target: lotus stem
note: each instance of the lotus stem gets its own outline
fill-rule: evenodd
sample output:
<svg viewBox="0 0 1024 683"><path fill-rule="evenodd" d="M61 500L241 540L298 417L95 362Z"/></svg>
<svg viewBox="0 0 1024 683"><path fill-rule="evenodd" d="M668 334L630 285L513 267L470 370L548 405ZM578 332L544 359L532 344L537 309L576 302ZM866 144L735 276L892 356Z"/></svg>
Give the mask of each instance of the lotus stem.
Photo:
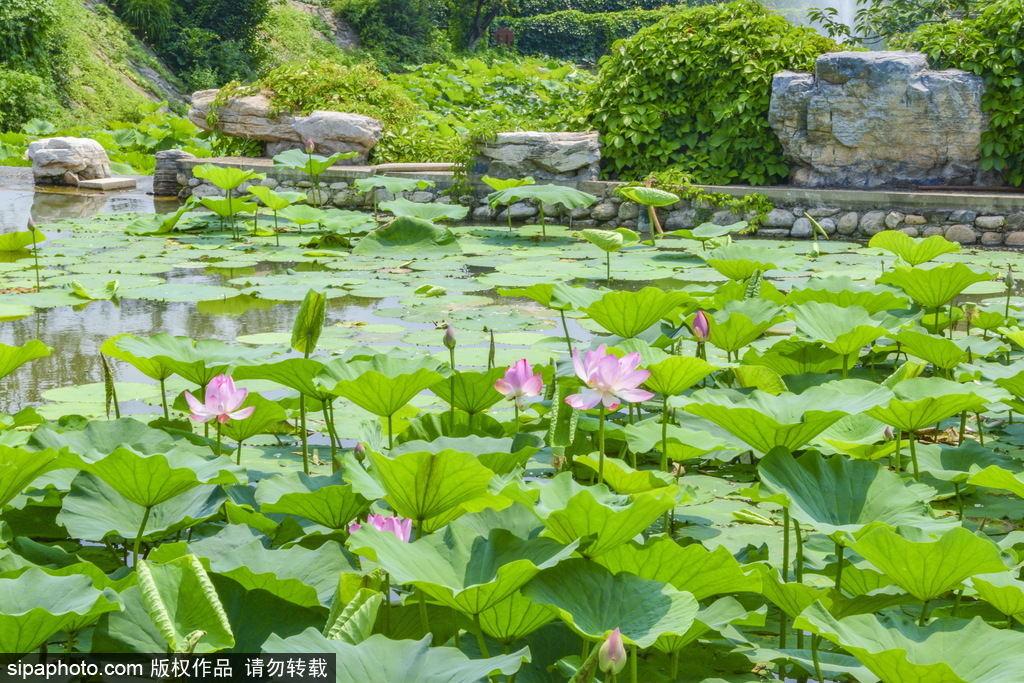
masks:
<svg viewBox="0 0 1024 683"><path fill-rule="evenodd" d="M790 516L788 506L783 508L784 517L783 522L784 529L783 546L783 559L782 574L783 582L788 582L789 578L790 548ZM787 616L785 612L780 610L780 628L779 635L780 649L785 649L787 642Z"/></svg>
<svg viewBox="0 0 1024 683"><path fill-rule="evenodd" d="M630 646L630 683L638 683L638 647L635 643Z"/></svg>
<svg viewBox="0 0 1024 683"><path fill-rule="evenodd" d="M849 371L849 356L845 354L842 357L842 378L847 380Z"/></svg>
<svg viewBox="0 0 1024 683"><path fill-rule="evenodd" d="M599 466L598 473L598 484L603 484L603 474L605 455L605 432L604 428L606 408L602 401L600 409L600 415L598 433Z"/></svg>
<svg viewBox="0 0 1024 683"><path fill-rule="evenodd" d="M909 439L910 447L910 451L912 463L913 473L915 481L920 481L919 469L916 451L916 435L912 431Z"/></svg>
<svg viewBox="0 0 1024 683"><path fill-rule="evenodd" d="M817 635L812 635L811 642L811 649L813 665L815 670L815 675L819 683L825 683L825 679L823 677L820 664L818 652L818 643L821 638Z"/></svg>
<svg viewBox="0 0 1024 683"><path fill-rule="evenodd" d="M571 341L568 329L564 309L559 309L559 313L561 318L562 326L570 357L571 357L573 352L572 347Z"/></svg>
<svg viewBox="0 0 1024 683"><path fill-rule="evenodd" d="M918 627L924 627L926 623L927 617L927 613L930 600L925 600L922 605L922 610L918 622Z"/></svg>
<svg viewBox="0 0 1024 683"><path fill-rule="evenodd" d="M216 425L216 452L217 456L222 455L222 427L221 423L218 418Z"/></svg>
<svg viewBox="0 0 1024 683"><path fill-rule="evenodd" d="M36 289L37 293L41 289L40 272L38 257L38 244L35 227L30 223L31 232L33 240L33 254L36 285Z"/></svg>
<svg viewBox="0 0 1024 683"><path fill-rule="evenodd" d="M662 403L662 427L661 450L661 471L668 472L667 442L668 416L668 407L667 403L668 397L664 395Z"/></svg>
<svg viewBox="0 0 1024 683"><path fill-rule="evenodd" d="M237 444L236 463L239 466L241 466L241 461L242 447L243 441L239 440Z"/></svg>
<svg viewBox="0 0 1024 683"><path fill-rule="evenodd" d="M133 552L133 567L137 566L142 538L149 518L152 507L147 505L138 531L134 541Z"/></svg>
<svg viewBox="0 0 1024 683"><path fill-rule="evenodd" d="M425 595L421 588L418 593L419 612L421 623L425 633L430 633L428 614L425 599Z"/></svg>
<svg viewBox="0 0 1024 683"><path fill-rule="evenodd" d="M670 655L670 679L675 680L677 676L679 660L679 650L674 650Z"/></svg>
<svg viewBox="0 0 1024 683"><path fill-rule="evenodd" d="M546 222L543 207L542 201L539 205L539 213L542 230L542 238L546 240Z"/></svg>
<svg viewBox="0 0 1024 683"><path fill-rule="evenodd" d="M279 236L280 232L277 212L276 208L273 212L274 218L274 222L275 240L276 246L280 247Z"/></svg>
<svg viewBox="0 0 1024 683"><path fill-rule="evenodd" d="M489 652L481 625L479 613L474 613L473 617L476 633L479 648L482 654L485 659L490 657Z"/></svg>
<svg viewBox="0 0 1024 683"><path fill-rule="evenodd" d="M326 402L324 410L325 420L327 425L329 437L331 444L332 466L332 472L336 472L340 470L340 464L337 460L337 447L338 439L334 421L333 408L333 399Z"/></svg>
<svg viewBox="0 0 1024 683"><path fill-rule="evenodd" d="M609 285L611 284L610 265L610 258L611 252L606 252L606 272L607 284Z"/></svg>
<svg viewBox="0 0 1024 683"><path fill-rule="evenodd" d="M455 412L456 408L455 403L456 366L455 359L455 347L453 346L449 349L450 353L450 364L453 372L450 381L450 422L451 428L454 432L455 426Z"/></svg>
<svg viewBox="0 0 1024 683"><path fill-rule="evenodd" d="M159 381L161 390L161 401L163 410L164 418L169 420L169 412L166 394L165 378L161 377Z"/></svg>
<svg viewBox="0 0 1024 683"><path fill-rule="evenodd" d="M950 616L954 618L957 616L963 594L965 589L962 587L956 591L951 611Z"/></svg>
<svg viewBox="0 0 1024 683"><path fill-rule="evenodd" d="M960 423L958 441L958 445L963 444L965 438L967 417L967 411L965 410L961 412L960 419ZM1012 410L1011 413L1012 416Z"/></svg>
<svg viewBox="0 0 1024 683"><path fill-rule="evenodd" d="M393 446L393 416L394 415L390 414L387 416L388 420L388 443L389 451Z"/></svg>
<svg viewBox="0 0 1024 683"><path fill-rule="evenodd" d="M309 475L308 433L307 435L306 411L305 396L301 392L299 397L300 419L300 430L301 452L303 463L303 470L305 474Z"/></svg>
<svg viewBox="0 0 1024 683"><path fill-rule="evenodd" d="M959 483L953 482L954 487L958 513L958 520L962 522L964 517L964 512L961 494L960 485Z"/></svg>
<svg viewBox="0 0 1024 683"><path fill-rule="evenodd" d="M902 430L897 428L895 431L896 433L896 447L894 457L895 472L899 473L902 469L901 455L902 443Z"/></svg>
<svg viewBox="0 0 1024 683"><path fill-rule="evenodd" d="M976 420L977 424L977 429L979 440L980 445L984 446L983 423L980 413L975 413Z"/></svg>
<svg viewBox="0 0 1024 683"><path fill-rule="evenodd" d="M515 434L519 434L520 424L520 411L519 406L517 400L513 400L514 412L514 424Z"/></svg>
<svg viewBox="0 0 1024 683"><path fill-rule="evenodd" d="M795 561L794 566L796 579L798 583L802 583L803 575L804 558L803 553L803 539L798 520L791 518L796 541ZM797 647L802 649L804 645L804 636L802 630L797 630Z"/></svg>
<svg viewBox="0 0 1024 683"><path fill-rule="evenodd" d="M835 542L835 546L838 564L837 569L835 583L834 587L837 593L841 593L841 586L843 565L844 561L845 547L838 542Z"/></svg>

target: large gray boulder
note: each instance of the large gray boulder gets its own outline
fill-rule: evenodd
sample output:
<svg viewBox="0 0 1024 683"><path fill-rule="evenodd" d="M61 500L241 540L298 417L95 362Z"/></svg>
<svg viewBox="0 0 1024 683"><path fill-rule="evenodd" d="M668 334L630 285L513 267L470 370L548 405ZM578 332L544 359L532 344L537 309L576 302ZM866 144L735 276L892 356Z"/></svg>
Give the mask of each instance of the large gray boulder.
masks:
<svg viewBox="0 0 1024 683"><path fill-rule="evenodd" d="M89 180L110 178L110 162L105 150L97 141L87 138L55 137L37 140L30 143L26 154L32 162L33 175L37 184L64 185L77 185L79 180Z"/></svg>
<svg viewBox="0 0 1024 683"><path fill-rule="evenodd" d="M988 118L980 106L984 89L983 78L958 70L932 71L923 53L896 51L888 52L839 52L819 56L814 74L783 72L775 75L768 120L780 140L791 165L791 184L812 187L828 186L867 187L936 184L986 184L996 180L979 172L980 138L988 126Z"/></svg>
<svg viewBox="0 0 1024 683"><path fill-rule="evenodd" d="M516 178L527 176L547 180L597 180L600 160L600 147L597 131L589 132L510 132L497 134L494 139L480 142L474 172L498 178Z"/></svg>
<svg viewBox="0 0 1024 683"><path fill-rule="evenodd" d="M270 98L264 93L228 98L216 111L215 122L211 125L207 120L212 105L220 90L205 90L194 93L188 116L193 123L206 130L216 130L230 136L265 141L268 158L288 149L303 148L306 139L313 139L316 153L327 155L342 152L357 152L357 156L339 163L344 164L365 164L370 151L383 134L383 122L373 118L356 114L330 111L314 111L308 116L294 116L275 114Z"/></svg>

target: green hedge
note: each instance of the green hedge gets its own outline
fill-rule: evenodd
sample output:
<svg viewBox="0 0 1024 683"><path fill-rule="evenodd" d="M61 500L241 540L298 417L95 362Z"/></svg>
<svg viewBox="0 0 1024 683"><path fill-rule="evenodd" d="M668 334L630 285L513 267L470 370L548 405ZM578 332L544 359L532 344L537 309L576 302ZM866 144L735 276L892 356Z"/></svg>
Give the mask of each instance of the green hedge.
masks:
<svg viewBox="0 0 1024 683"><path fill-rule="evenodd" d="M664 17L671 7L652 10L633 10L593 14L572 10L518 19L506 19L495 25L510 27L515 35L515 45L519 52L526 55L541 55L580 63L594 62L608 53L613 42L633 35L642 28L655 23Z"/></svg>
<svg viewBox="0 0 1024 683"><path fill-rule="evenodd" d="M722 3L722 0L520 0L516 17L521 18L550 14L558 12L574 10L590 14L617 12L639 9L651 10L666 6L676 6L680 5L693 6Z"/></svg>

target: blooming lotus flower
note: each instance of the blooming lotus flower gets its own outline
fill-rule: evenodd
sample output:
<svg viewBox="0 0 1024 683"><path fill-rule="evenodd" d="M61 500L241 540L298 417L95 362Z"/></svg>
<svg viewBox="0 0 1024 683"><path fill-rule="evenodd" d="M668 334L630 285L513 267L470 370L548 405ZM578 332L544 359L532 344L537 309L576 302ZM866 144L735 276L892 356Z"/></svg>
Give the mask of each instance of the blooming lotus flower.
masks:
<svg viewBox="0 0 1024 683"><path fill-rule="evenodd" d="M192 412L191 419L201 422L206 422L215 418L222 425L230 420L239 420L247 418L254 412L256 407L252 406L239 410L248 393L247 388L236 389L233 379L224 373L213 378L207 386L205 394L205 404L196 399L190 392L185 391L185 398Z"/></svg>
<svg viewBox="0 0 1024 683"><path fill-rule="evenodd" d="M598 654L598 659L599 667L602 672L610 672L616 675L624 668L626 661L627 655L619 628L616 628L600 647Z"/></svg>
<svg viewBox="0 0 1024 683"><path fill-rule="evenodd" d="M709 323L708 319L705 313L701 310L696 315L691 326L692 332L696 340L701 343L706 342L710 336Z"/></svg>
<svg viewBox="0 0 1024 683"><path fill-rule="evenodd" d="M412 519L405 519L395 516L391 517L387 517L377 514L370 514L367 520L370 524L380 531L387 531L392 533L400 540L404 542L409 542L412 528ZM349 531L351 534L363 526L358 522L354 522L349 525Z"/></svg>
<svg viewBox="0 0 1024 683"><path fill-rule="evenodd" d="M539 395L543 386L541 373L533 373L530 363L525 359L521 359L507 369L503 378L499 379L495 382L494 387L499 393L516 402L517 407L522 408L524 403L521 399Z"/></svg>
<svg viewBox="0 0 1024 683"><path fill-rule="evenodd" d="M580 393L567 396L565 402L577 409L589 409L601 403L610 410L615 410L623 402L640 402L651 399L655 394L636 388L650 376L650 370L636 370L640 362L640 355L636 352L628 354L620 359L613 354L606 352L606 347L602 345L596 350L587 351L585 358L581 359L578 349L573 351L573 363L577 376L587 384L587 388Z"/></svg>

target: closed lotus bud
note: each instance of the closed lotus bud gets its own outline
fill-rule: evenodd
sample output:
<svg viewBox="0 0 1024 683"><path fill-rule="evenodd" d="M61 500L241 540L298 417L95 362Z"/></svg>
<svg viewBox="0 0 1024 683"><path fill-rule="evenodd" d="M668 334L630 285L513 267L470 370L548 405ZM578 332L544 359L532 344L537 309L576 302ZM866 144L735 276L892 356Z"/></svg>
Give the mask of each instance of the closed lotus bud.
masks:
<svg viewBox="0 0 1024 683"><path fill-rule="evenodd" d="M672 466L671 473L673 477L678 478L685 475L686 471L685 467L681 463L673 461Z"/></svg>
<svg viewBox="0 0 1024 683"><path fill-rule="evenodd" d="M28 221L27 225L28 229L33 231L36 230L36 224L32 218L29 218Z"/></svg>
<svg viewBox="0 0 1024 683"><path fill-rule="evenodd" d="M1004 285L1009 289L1015 286L1015 281L1013 275L1012 266L1008 267L1006 276L1004 278Z"/></svg>
<svg viewBox="0 0 1024 683"><path fill-rule="evenodd" d="M709 322L706 314L702 311L698 311L692 324L692 332L697 341L702 343L708 340L710 333Z"/></svg>
<svg viewBox="0 0 1024 683"><path fill-rule="evenodd" d="M365 445L361 442L357 442L356 446L354 448L354 454L359 460L363 459L365 455L366 449Z"/></svg>
<svg viewBox="0 0 1024 683"><path fill-rule="evenodd" d="M311 137L305 140L305 150L308 154L312 154L315 150L315 144Z"/></svg>
<svg viewBox="0 0 1024 683"><path fill-rule="evenodd" d="M616 675L624 668L627 656L619 628L616 628L601 646L598 655L598 659L599 667L602 672L610 672Z"/></svg>
<svg viewBox="0 0 1024 683"><path fill-rule="evenodd" d="M884 431L884 441L892 441L895 437L895 432L891 426L887 426Z"/></svg>
<svg viewBox="0 0 1024 683"><path fill-rule="evenodd" d="M456 338L453 326L448 325L443 338L443 342L444 346L450 350L456 348Z"/></svg>

